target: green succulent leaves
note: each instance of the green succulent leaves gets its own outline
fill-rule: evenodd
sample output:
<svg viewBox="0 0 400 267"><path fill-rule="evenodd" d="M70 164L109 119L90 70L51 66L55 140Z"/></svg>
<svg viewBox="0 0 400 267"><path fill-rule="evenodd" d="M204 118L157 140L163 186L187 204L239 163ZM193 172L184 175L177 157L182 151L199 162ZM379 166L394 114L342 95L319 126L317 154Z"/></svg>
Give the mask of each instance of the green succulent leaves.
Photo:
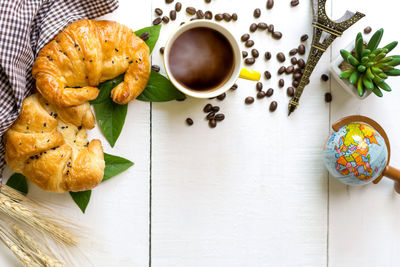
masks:
<svg viewBox="0 0 400 267"><path fill-rule="evenodd" d="M384 30L380 28L371 38L369 42L366 44L361 33L358 33L355 42L355 50L351 53L342 49L340 53L345 62L350 64L351 68L344 71L338 76L342 79L345 79L355 86L360 97L364 96L366 91L369 90L379 97L383 96L382 90L390 92L392 88L384 81L390 76L400 76L400 69L395 69L396 66L400 65L400 55L392 56L386 56L398 45L397 41L392 42L382 48L378 48L383 36Z"/></svg>

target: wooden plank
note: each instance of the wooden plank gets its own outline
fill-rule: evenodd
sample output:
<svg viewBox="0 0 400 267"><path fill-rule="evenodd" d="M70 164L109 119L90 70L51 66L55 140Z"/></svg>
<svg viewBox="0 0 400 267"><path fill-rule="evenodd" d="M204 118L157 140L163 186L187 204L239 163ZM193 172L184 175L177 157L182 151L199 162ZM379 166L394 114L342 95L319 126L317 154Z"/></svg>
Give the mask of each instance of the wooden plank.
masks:
<svg viewBox="0 0 400 267"><path fill-rule="evenodd" d="M57 211L64 214L73 221L87 227L89 232L85 246L85 251L94 266L148 266L149 258L149 177L150 135L150 104L138 101L130 103L125 125L119 138L114 148L110 148L107 142L97 128L90 132L90 138L100 138L105 152L130 159L136 164L125 172L93 190L91 199L85 214L82 214L78 207L74 204L69 194L45 193L33 185L30 185L30 196L41 199L44 203L48 202L55 203L63 207ZM104 19L115 20L125 24L135 30L151 25L150 14L151 5L150 1L130 0L120 0L120 7L112 14L105 16ZM0 266L11 266L16 260L6 250L4 246L0 246Z"/></svg>
<svg viewBox="0 0 400 267"><path fill-rule="evenodd" d="M262 10L262 17L258 20L275 24L275 29L283 32L284 36L281 41L276 41L264 32L251 34L261 55L268 49L274 56L268 63L261 57L252 68L261 71L270 70L274 77L268 82L263 80L265 88L273 87L275 91L273 98L260 100L249 106L244 105L244 97L256 95L255 82L238 80L239 90L227 93L226 101L189 99L183 102L153 104L152 119L152 266L326 266L327 236L327 175L321 163L321 147L328 133L329 105L324 103L324 93L329 90L329 84L320 81L320 75L327 70L329 55L323 57L305 93L299 108L291 117L287 117L288 98L285 89L277 89L278 78L276 72L279 65L275 58L277 52L286 52L299 45L300 35L311 32L311 10L309 1L302 1L298 7L291 8L289 2L277 1L273 10L266 11L265 1L213 1L208 5L200 1L190 4L203 10L212 9L213 13L222 12L238 12L239 22L223 23L239 38L254 20L253 11L257 6ZM208 103L220 106L227 119L211 130L204 119L203 106ZM163 26L160 42L155 50L164 45L169 35L181 22L189 19L182 10L176 21ZM160 7L166 12L174 7L161 0L153 0L153 8ZM268 111L269 104L273 99L279 102L278 110L273 114ZM153 57L154 64L162 65L161 57L156 51ZM195 124L190 128L184 123L187 117L193 118ZM183 11L190 2L184 1ZM285 77L288 85L290 77Z"/></svg>
<svg viewBox="0 0 400 267"><path fill-rule="evenodd" d="M400 248L400 231L397 226L399 221L400 211L399 213L400 197L393 192L393 182L386 179L377 185L369 185L361 187L352 187L346 186L331 178L330 183L329 236L329 266L333 267L360 266L398 266L397 253ZM394 114L399 114L400 110L398 103L400 93L397 89L400 85L400 80L392 77L389 81L394 91L390 93L384 93L384 97L380 99L372 95L368 99L361 101L351 97L344 91L340 87L336 82L332 82L333 101L331 116L333 122L346 115L358 114L371 117L381 124L391 139L392 156L391 161L394 166L400 166L400 141L396 138L400 133L398 125L398 117ZM397 15L394 5L396 1L388 1L381 5L375 4L371 1L364 1L358 0L352 1L334 0L333 13L337 18L344 12L345 6L350 10L357 10L368 15L344 35L342 39L336 42L333 51L333 56L337 55L339 50L355 39L356 33L363 30L368 24L373 28L373 32L379 28L384 26L385 32L382 42L382 47L392 40L398 40L398 28L392 21ZM396 48L391 54L399 54L400 49Z"/></svg>

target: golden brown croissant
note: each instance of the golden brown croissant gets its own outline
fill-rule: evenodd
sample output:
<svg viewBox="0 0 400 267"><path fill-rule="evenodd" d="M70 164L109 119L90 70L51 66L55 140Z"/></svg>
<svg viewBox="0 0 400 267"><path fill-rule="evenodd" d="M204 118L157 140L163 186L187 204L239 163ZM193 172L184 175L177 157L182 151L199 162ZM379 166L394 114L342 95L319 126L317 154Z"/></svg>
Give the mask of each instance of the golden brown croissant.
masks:
<svg viewBox="0 0 400 267"><path fill-rule="evenodd" d="M98 94L97 86L102 82L116 77L125 72L124 81L112 90L111 97L117 104L125 104L134 99L144 90L150 75L150 50L143 40L136 36L132 30L125 26L113 21L102 21L80 20L69 25L40 51L33 67L32 73L36 81L36 87L45 99L54 104L64 107L79 105L96 98Z"/></svg>
<svg viewBox="0 0 400 267"><path fill-rule="evenodd" d="M98 185L102 180L105 166L101 142L97 140L87 141L87 134L84 125L93 127L94 123L89 104L82 105L64 110L56 108L45 100L38 94L34 94L24 100L21 113L13 125L4 135L4 141L6 149L6 162L13 171L24 175L35 184L44 190L56 192L75 191L81 191L90 189ZM68 119L73 117L73 121Z"/></svg>

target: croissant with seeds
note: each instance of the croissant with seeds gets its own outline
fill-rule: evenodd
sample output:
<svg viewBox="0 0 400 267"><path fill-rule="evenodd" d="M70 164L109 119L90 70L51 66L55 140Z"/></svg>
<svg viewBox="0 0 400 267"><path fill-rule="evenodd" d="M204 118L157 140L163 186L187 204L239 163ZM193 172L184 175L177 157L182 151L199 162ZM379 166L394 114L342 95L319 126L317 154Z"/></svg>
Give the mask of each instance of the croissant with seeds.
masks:
<svg viewBox="0 0 400 267"><path fill-rule="evenodd" d="M150 50L144 41L135 35L133 31L127 27L114 21L103 21L79 20L69 25L40 51L33 67L32 74L36 81L36 87L45 99L51 103L63 107L68 107L80 105L96 98L99 92L97 86L102 82L116 77L121 74L125 73L124 81L114 88L111 93L112 100L119 104L125 104L134 99L144 90L150 76Z"/></svg>

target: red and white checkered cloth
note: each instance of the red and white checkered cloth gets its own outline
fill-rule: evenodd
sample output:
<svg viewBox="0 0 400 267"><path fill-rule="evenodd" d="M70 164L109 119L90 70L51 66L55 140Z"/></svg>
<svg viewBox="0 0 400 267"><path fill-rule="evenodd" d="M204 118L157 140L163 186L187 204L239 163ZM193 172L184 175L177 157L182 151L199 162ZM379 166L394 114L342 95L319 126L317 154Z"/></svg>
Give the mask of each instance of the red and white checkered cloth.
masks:
<svg viewBox="0 0 400 267"><path fill-rule="evenodd" d="M18 116L21 110L22 102L31 92L34 84L31 72L35 57L43 46L51 40L58 33L70 23L83 18L93 19L111 12L115 10L118 6L118 0L0 0L0 137L9 128ZM5 147L0 141L0 185L5 164L4 157Z"/></svg>

